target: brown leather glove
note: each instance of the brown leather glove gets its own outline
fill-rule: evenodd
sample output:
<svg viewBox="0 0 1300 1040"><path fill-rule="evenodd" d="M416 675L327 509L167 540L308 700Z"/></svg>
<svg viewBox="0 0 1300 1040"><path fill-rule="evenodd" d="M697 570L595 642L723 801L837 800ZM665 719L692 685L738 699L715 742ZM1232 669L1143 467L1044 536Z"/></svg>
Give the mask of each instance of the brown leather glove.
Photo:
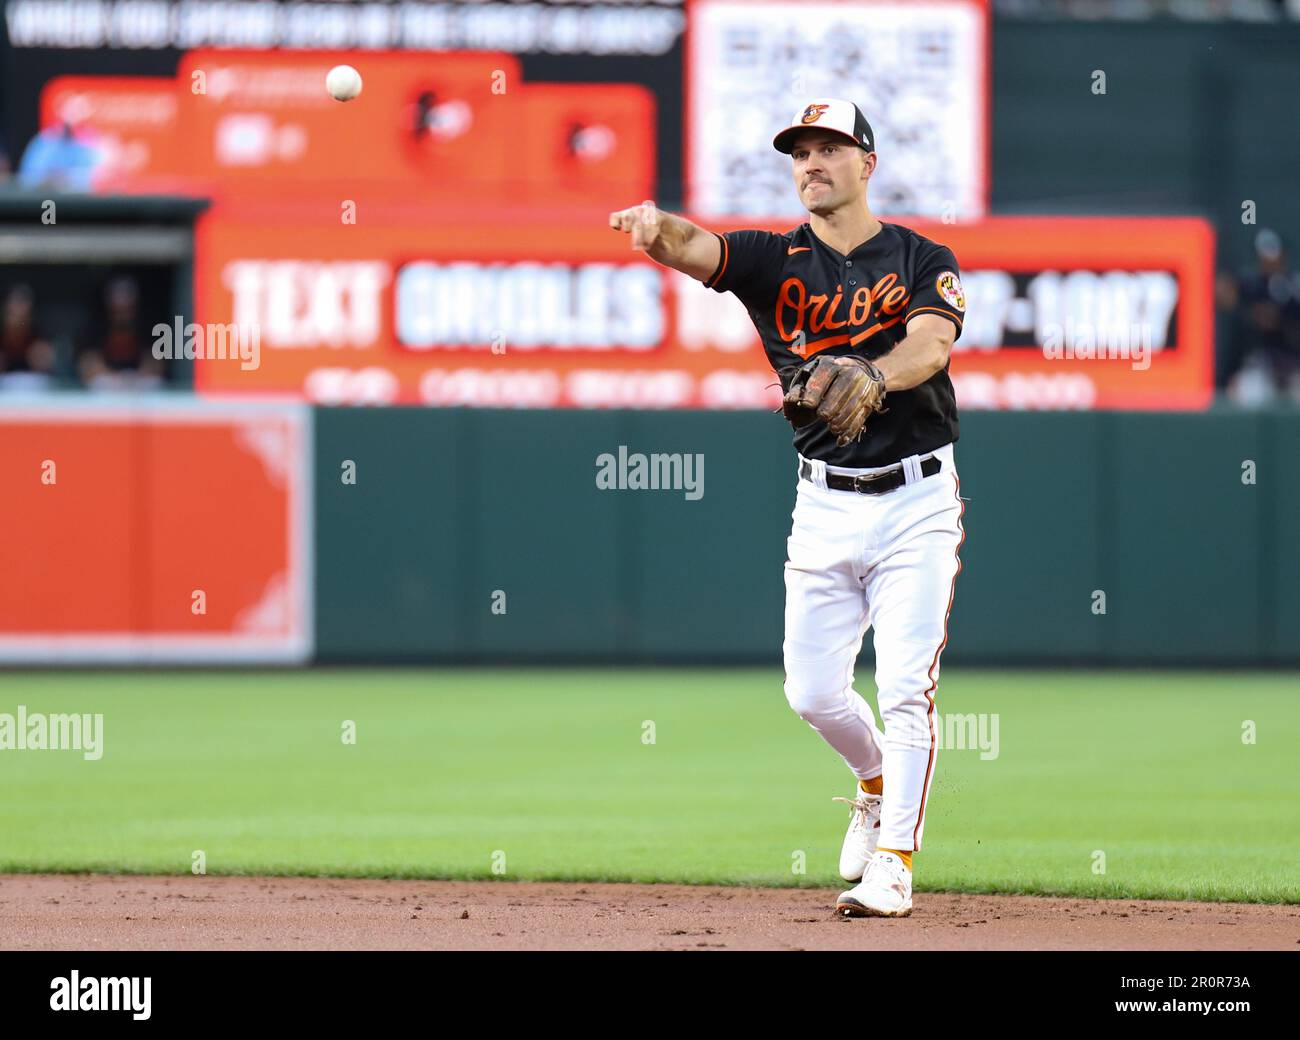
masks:
<svg viewBox="0 0 1300 1040"><path fill-rule="evenodd" d="M783 413L796 429L804 427L819 419L825 422L841 447L860 437L870 413L884 411L885 380L878 368L871 361L858 357L833 357L818 355L797 369L783 400Z"/></svg>

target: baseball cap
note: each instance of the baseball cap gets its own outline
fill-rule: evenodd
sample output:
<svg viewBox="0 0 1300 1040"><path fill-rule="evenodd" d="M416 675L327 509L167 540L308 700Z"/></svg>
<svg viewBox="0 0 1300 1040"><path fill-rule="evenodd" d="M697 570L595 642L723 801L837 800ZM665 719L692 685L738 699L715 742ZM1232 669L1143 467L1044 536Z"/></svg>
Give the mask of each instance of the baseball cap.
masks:
<svg viewBox="0 0 1300 1040"><path fill-rule="evenodd" d="M868 152L875 152L874 137L870 126L857 105L848 100L833 98L819 98L811 101L796 112L789 126L778 133L773 140L773 146L780 152L790 154L794 140L799 132L810 128L823 129L843 135Z"/></svg>

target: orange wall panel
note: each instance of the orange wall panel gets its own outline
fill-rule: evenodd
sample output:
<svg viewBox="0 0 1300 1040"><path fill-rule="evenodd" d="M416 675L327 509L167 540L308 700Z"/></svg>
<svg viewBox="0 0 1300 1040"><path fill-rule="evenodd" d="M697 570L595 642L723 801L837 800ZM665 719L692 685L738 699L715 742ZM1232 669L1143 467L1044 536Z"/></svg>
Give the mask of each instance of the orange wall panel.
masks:
<svg viewBox="0 0 1300 1040"><path fill-rule="evenodd" d="M45 421L14 423L0 416L0 434L6 447L0 454L0 486L5 489L3 511L6 536L0 542L0 632L25 633L76 630L99 632L130 630L138 621L134 583L140 560L133 530L133 490L137 481L138 431L130 426L67 425ZM42 482L48 472L55 483Z"/></svg>
<svg viewBox="0 0 1300 1040"><path fill-rule="evenodd" d="M12 491L5 501L5 538L0 543L0 660L124 660L297 661L309 655L312 629L309 413L297 406L250 406L181 402L168 405L0 405L0 431L7 448L0 460L0 482ZM54 463L54 484L40 482L46 459ZM195 591L202 592L202 611L195 612Z"/></svg>

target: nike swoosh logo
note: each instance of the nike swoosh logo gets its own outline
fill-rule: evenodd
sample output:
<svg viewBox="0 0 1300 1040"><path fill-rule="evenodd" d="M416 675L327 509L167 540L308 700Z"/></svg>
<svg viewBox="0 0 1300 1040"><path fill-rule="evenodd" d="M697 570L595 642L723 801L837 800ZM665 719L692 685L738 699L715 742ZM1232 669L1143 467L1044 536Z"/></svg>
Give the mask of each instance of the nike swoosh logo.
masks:
<svg viewBox="0 0 1300 1040"><path fill-rule="evenodd" d="M793 255L799 252L806 251L810 251L811 247L789 247L787 251L787 255Z"/></svg>

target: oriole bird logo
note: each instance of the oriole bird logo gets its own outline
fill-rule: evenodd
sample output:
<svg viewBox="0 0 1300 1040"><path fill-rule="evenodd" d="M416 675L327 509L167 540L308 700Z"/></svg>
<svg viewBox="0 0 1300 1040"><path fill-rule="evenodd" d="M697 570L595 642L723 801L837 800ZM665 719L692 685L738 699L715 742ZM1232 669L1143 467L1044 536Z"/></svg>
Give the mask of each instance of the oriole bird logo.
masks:
<svg viewBox="0 0 1300 1040"><path fill-rule="evenodd" d="M829 106L825 104L810 104L804 111L801 118L802 124L808 124L816 122Z"/></svg>

